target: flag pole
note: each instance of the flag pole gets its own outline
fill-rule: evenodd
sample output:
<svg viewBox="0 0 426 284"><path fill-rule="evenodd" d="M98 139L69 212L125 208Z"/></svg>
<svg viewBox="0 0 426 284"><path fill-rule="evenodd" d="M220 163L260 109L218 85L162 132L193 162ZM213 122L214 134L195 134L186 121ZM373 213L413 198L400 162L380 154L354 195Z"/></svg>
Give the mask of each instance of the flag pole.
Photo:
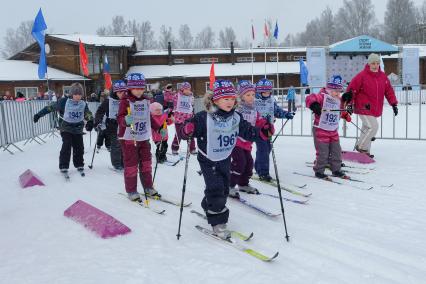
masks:
<svg viewBox="0 0 426 284"><path fill-rule="evenodd" d="M252 84L254 81L254 65L253 60L254 62L253 49L253 44L252 42L250 46L251 50L251 74L252 72L251 77Z"/></svg>
<svg viewBox="0 0 426 284"><path fill-rule="evenodd" d="M267 61L266 56L267 58L266 51L266 35L267 37L266 32L266 20L265 18L264 35L264 43L263 41L264 47L264 64L265 72L264 76L265 78L267 77L266 74L266 59Z"/></svg>
<svg viewBox="0 0 426 284"><path fill-rule="evenodd" d="M276 86L279 94L279 89L278 91L279 87L279 57L278 44L278 40L277 43L276 57L277 67L277 82Z"/></svg>

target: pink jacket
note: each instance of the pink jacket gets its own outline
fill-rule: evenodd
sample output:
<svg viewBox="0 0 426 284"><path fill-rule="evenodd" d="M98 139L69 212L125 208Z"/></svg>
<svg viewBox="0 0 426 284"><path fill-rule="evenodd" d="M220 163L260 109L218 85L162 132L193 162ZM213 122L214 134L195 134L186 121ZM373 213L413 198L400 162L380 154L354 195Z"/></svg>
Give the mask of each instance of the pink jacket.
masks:
<svg viewBox="0 0 426 284"><path fill-rule="evenodd" d="M248 151L252 151L252 146L253 142L245 140L242 138L238 136L236 144L236 147L239 147L243 149ZM261 117L258 111L257 116L255 126L257 126L262 123L261 122L265 120L262 116Z"/></svg>
<svg viewBox="0 0 426 284"><path fill-rule="evenodd" d="M178 94L180 93L176 93L173 98L174 110L173 114L174 118L175 124L181 124L185 122L187 120L193 117L195 115L192 113L185 113L177 112L176 110L177 106ZM191 100L193 106L194 102L193 94L191 94L192 99Z"/></svg>
<svg viewBox="0 0 426 284"><path fill-rule="evenodd" d="M339 141L339 135L337 130L333 131L329 131L319 128L315 128L315 136L318 142L323 143L327 143ZM307 107L310 107L312 103L317 102L322 106L323 104L324 98L327 93L326 92L325 88L322 88L318 94L312 94L307 96L305 101ZM315 126L319 125L320 116L315 114L314 125Z"/></svg>
<svg viewBox="0 0 426 284"><path fill-rule="evenodd" d="M398 104L398 102L390 82L385 73L380 70L376 73L371 71L368 64L366 64L365 68L352 79L346 91L352 90L353 94L354 108L354 114L368 115L378 117L382 115L384 99L385 96L390 105ZM366 104L370 104L370 110L364 110Z"/></svg>
<svg viewBox="0 0 426 284"><path fill-rule="evenodd" d="M155 121L155 125L160 125L160 127L158 128L151 128L152 134L152 138L154 142L167 141L168 139L168 135L167 133L165 137L162 137L160 133L161 127L162 129L165 121L167 125L169 125L173 123L171 119L169 118L168 117L168 113L165 113L161 115L155 115L151 114L151 121Z"/></svg>

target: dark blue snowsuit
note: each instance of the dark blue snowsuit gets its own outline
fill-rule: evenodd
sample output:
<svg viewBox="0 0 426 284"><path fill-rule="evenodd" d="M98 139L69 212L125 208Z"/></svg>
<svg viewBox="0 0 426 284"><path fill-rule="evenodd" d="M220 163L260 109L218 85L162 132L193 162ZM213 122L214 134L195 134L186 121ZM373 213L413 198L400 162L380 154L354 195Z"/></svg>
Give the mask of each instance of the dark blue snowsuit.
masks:
<svg viewBox="0 0 426 284"><path fill-rule="evenodd" d="M224 160L216 161L210 160L200 152L207 153L207 112L203 111L198 113L187 122L192 122L196 125L193 137L197 139L197 143L199 150L197 158L199 162L206 186L204 191L205 195L201 203L202 207L206 213L208 223L213 226L219 224L224 224L228 222L229 214L229 210L226 206L226 203L229 191L231 155ZM258 130L249 123L243 119L240 113L239 136L246 140L254 141L258 135ZM218 109L213 115L216 119L227 118L234 114L234 110L227 112ZM188 136L182 133L183 139L188 139Z"/></svg>

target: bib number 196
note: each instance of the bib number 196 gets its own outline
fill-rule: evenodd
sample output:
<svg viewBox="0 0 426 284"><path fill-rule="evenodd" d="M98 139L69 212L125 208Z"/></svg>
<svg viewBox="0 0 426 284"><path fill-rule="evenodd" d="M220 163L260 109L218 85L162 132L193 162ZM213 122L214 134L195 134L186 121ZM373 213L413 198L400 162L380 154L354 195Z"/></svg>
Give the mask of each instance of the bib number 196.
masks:
<svg viewBox="0 0 426 284"><path fill-rule="evenodd" d="M236 133L229 135L218 135L220 136L216 139L219 140L219 146L222 147L226 147L234 145L236 138L238 134Z"/></svg>

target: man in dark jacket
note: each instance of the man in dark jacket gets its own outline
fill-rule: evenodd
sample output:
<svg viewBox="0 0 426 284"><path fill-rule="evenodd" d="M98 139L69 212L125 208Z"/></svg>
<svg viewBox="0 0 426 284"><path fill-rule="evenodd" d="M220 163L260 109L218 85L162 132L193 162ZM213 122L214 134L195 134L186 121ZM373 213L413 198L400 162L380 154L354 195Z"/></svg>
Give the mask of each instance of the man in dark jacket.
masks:
<svg viewBox="0 0 426 284"><path fill-rule="evenodd" d="M71 148L73 151L73 164L82 175L84 170L84 161L83 156L84 152L83 135L84 120L87 120L86 127L86 131L92 131L93 127L93 117L85 101L81 100L83 93L83 88L80 83L75 83L71 85L70 93L70 97L65 97L47 106L35 115L33 119L36 124L40 118L51 112L55 111L59 112L59 128L63 142L59 158L59 168L62 173L67 173L69 166L71 154Z"/></svg>

